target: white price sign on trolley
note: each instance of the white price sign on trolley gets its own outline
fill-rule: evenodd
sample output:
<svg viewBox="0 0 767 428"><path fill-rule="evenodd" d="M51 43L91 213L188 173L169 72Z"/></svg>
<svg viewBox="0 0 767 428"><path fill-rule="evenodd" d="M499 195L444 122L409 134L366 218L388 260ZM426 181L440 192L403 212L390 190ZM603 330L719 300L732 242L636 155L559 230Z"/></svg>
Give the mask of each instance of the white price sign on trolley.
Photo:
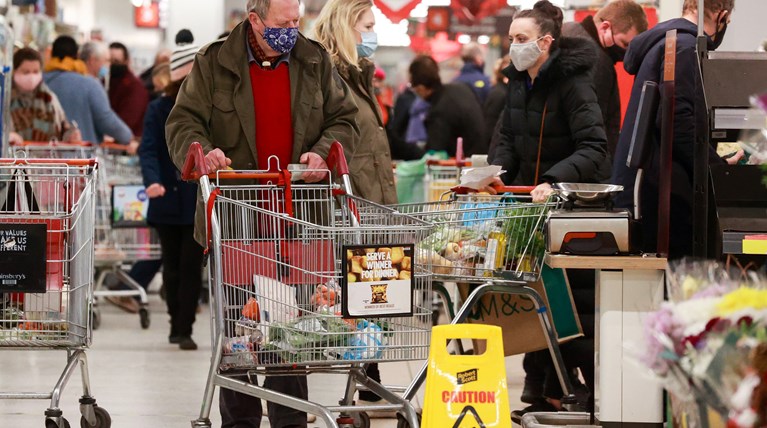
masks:
<svg viewBox="0 0 767 428"><path fill-rule="evenodd" d="M345 317L378 317L413 316L413 291L414 287L413 270L414 245L371 245L347 246L343 248L346 260L343 271L342 311Z"/></svg>

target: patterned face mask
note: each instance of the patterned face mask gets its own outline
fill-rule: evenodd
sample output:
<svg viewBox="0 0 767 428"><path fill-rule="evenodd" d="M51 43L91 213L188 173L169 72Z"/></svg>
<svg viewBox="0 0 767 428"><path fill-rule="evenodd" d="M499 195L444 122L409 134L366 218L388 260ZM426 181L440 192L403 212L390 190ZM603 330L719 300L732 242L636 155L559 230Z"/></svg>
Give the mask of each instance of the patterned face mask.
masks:
<svg viewBox="0 0 767 428"><path fill-rule="evenodd" d="M280 54L285 54L291 51L295 45L298 37L298 28L287 28L265 27L263 37L266 42L272 49Z"/></svg>

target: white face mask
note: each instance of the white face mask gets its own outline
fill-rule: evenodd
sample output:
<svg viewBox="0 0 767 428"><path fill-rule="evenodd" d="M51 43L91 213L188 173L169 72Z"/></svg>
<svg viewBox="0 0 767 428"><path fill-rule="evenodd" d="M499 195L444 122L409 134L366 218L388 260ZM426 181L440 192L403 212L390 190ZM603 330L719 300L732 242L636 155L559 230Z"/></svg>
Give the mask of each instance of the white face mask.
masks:
<svg viewBox="0 0 767 428"><path fill-rule="evenodd" d="M527 70L534 65L541 55L542 51L538 45L538 41L544 37L540 38L527 43L511 44L509 53L511 61L515 68L520 72Z"/></svg>

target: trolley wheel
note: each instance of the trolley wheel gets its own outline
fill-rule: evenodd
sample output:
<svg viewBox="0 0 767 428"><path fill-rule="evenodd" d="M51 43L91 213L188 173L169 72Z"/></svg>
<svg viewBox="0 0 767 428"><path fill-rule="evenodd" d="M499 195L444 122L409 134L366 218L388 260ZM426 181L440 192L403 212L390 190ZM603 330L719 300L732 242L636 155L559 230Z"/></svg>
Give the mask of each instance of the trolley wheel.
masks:
<svg viewBox="0 0 767 428"><path fill-rule="evenodd" d="M61 425L57 424L54 420L50 419L46 419L45 424L45 428L71 428L70 424L69 423L66 419L62 417L60 420L61 420Z"/></svg>
<svg viewBox="0 0 767 428"><path fill-rule="evenodd" d="M101 321L101 317L100 310L94 308L91 314L91 321L93 330L96 330L100 328Z"/></svg>
<svg viewBox="0 0 767 428"><path fill-rule="evenodd" d="M371 426L371 421L370 417L367 413L363 411L358 413L355 418L355 427L358 428L370 428Z"/></svg>
<svg viewBox="0 0 767 428"><path fill-rule="evenodd" d="M401 414L397 414L397 428L412 428L410 424L406 418L402 415ZM420 425L422 417L421 413L417 413L417 419L420 427Z"/></svg>
<svg viewBox="0 0 767 428"><path fill-rule="evenodd" d="M147 329L150 327L151 323L150 315L147 309L145 308L140 308L139 311L140 322L142 329Z"/></svg>
<svg viewBox="0 0 767 428"><path fill-rule="evenodd" d="M81 428L111 428L111 417L105 409L98 406L94 406L93 410L96 417L96 425L94 426L90 425L86 419L82 416L80 423Z"/></svg>

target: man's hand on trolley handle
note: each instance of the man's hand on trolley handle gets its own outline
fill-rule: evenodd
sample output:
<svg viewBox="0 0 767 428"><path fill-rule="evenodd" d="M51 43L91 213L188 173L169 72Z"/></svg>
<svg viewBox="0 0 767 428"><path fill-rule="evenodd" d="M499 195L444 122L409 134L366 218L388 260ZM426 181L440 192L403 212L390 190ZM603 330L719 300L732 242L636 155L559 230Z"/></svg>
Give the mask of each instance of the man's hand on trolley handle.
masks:
<svg viewBox="0 0 767 428"><path fill-rule="evenodd" d="M316 153L308 152L301 155L300 162L307 165L307 171L303 173L303 181L310 183L318 182L326 179L328 166L323 158ZM232 162L220 149L214 149L205 156L207 165L210 173L222 170L228 169Z"/></svg>
<svg viewBox="0 0 767 428"><path fill-rule="evenodd" d="M231 159L227 158L221 149L216 148L208 153L205 157L209 173L213 173L220 170L224 170L228 168L232 163Z"/></svg>

